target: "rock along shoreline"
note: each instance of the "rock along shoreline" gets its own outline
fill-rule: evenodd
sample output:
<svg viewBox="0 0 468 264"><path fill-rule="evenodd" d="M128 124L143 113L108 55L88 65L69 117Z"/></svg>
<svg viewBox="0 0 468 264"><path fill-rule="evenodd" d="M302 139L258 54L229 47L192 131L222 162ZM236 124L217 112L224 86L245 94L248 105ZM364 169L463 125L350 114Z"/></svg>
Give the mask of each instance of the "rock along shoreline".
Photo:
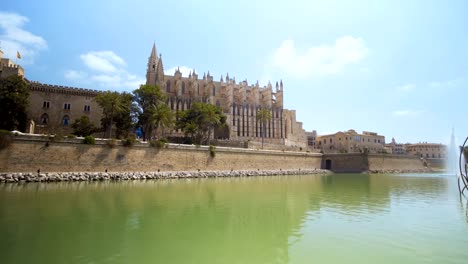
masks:
<svg viewBox="0 0 468 264"><path fill-rule="evenodd" d="M300 170L254 170L232 171L175 171L153 172L59 172L37 173L0 173L0 183L42 182L93 181L116 181L139 180L168 179L201 178L232 177L268 176L297 175L324 174L328 174L333 173L327 170L315 169L302 169Z"/></svg>

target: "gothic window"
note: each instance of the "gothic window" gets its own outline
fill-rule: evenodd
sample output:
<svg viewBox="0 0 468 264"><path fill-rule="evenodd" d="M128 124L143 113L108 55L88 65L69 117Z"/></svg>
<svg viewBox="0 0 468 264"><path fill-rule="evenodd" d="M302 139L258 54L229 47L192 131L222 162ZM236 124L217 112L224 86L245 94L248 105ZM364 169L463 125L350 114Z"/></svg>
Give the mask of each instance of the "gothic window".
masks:
<svg viewBox="0 0 468 264"><path fill-rule="evenodd" d="M167 80L166 85L166 92L170 92L170 87L171 83L170 85L170 80Z"/></svg>
<svg viewBox="0 0 468 264"><path fill-rule="evenodd" d="M215 86L213 86L212 91L212 96L215 96L216 92L215 90Z"/></svg>
<svg viewBox="0 0 468 264"><path fill-rule="evenodd" d="M182 82L182 94L185 94L185 88L186 90L185 82Z"/></svg>
<svg viewBox="0 0 468 264"><path fill-rule="evenodd" d="M43 125L47 125L49 121L49 117L48 114L44 113L45 114L41 115L40 119L40 123Z"/></svg>
<svg viewBox="0 0 468 264"><path fill-rule="evenodd" d="M50 102L46 101L44 101L43 104L43 108L44 108L48 109L50 106Z"/></svg>
<svg viewBox="0 0 468 264"><path fill-rule="evenodd" d="M84 108L84 112L90 112L90 106L89 105L85 105Z"/></svg>
<svg viewBox="0 0 468 264"><path fill-rule="evenodd" d="M237 132L237 136L240 136L240 119L239 118L237 119L238 127Z"/></svg>
<svg viewBox="0 0 468 264"><path fill-rule="evenodd" d="M65 115L62 120L62 125L67 126L69 125L69 121L70 119L68 115Z"/></svg>
<svg viewBox="0 0 468 264"><path fill-rule="evenodd" d="M71 106L71 104L67 103L65 103L64 106L64 110L70 110Z"/></svg>
<svg viewBox="0 0 468 264"><path fill-rule="evenodd" d="M216 102L216 106L219 107L220 107L220 103L218 99Z"/></svg>

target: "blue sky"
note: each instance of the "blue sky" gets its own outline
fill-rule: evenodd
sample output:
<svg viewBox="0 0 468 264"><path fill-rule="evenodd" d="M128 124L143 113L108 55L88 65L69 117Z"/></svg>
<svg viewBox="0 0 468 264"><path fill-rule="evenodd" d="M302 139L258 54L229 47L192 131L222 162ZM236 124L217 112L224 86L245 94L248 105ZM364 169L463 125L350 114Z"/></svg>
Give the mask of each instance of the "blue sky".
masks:
<svg viewBox="0 0 468 264"><path fill-rule="evenodd" d="M388 142L393 136L399 143L423 141L449 143L452 126L459 140L468 135L466 107L468 80L468 1L411 1L395 0L387 1L329 0L307 1L158 1L37 1L5 0L0 8L0 31L1 49L11 58L15 58L17 49L23 57L17 62L25 67L27 79L48 83L104 90L132 91L145 80L146 64L154 41L162 55L165 70L171 73L177 65L184 69L195 69L199 74L208 71L218 79L228 73L238 81L247 79L250 84L259 80L261 85L283 79L285 108L297 110L297 117L308 131L315 129L320 135L350 129L375 131L386 136Z"/></svg>

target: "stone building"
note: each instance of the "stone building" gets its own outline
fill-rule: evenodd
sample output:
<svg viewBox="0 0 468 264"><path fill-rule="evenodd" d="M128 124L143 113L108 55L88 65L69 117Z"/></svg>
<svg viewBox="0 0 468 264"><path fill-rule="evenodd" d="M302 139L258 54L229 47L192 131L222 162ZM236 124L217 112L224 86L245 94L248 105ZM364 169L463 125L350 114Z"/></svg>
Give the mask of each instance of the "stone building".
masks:
<svg viewBox="0 0 468 264"><path fill-rule="evenodd" d="M94 98L99 94L99 91L87 89L76 88L54 85L44 84L37 82L28 81L28 85L30 89L29 110L29 116L34 124L34 128L31 132L39 134L62 134L64 135L72 133L71 125L74 120L78 119L82 116L88 116L90 120L96 127L100 127L100 122L102 114L102 110L99 105L95 102Z"/></svg>
<svg viewBox="0 0 468 264"><path fill-rule="evenodd" d="M405 144L405 147L408 154L417 156L424 160L426 164L432 167L437 167L442 168L446 167L447 157L448 150L446 145L436 143L432 143L422 142L423 143L409 144Z"/></svg>
<svg viewBox="0 0 468 264"><path fill-rule="evenodd" d="M403 155L407 154L405 144L399 143L396 142L394 138L392 138L392 141L384 146L389 150L388 152L392 154Z"/></svg>
<svg viewBox="0 0 468 264"><path fill-rule="evenodd" d="M419 157L429 159L445 159L447 155L447 146L442 144L422 142L423 143L410 144L406 144L405 147L408 154L419 156Z"/></svg>
<svg viewBox="0 0 468 264"><path fill-rule="evenodd" d="M8 77L13 75L24 76L24 69L19 65L15 63L11 60L7 58L3 58L3 51L0 50L0 78Z"/></svg>
<svg viewBox="0 0 468 264"><path fill-rule="evenodd" d="M380 153L384 152L385 137L374 132L363 131L362 134L357 133L355 130L351 129L344 132L338 132L334 134L326 135L320 135L316 137L317 147L321 149L325 153L361 153L367 151L370 153Z"/></svg>
<svg viewBox="0 0 468 264"><path fill-rule="evenodd" d="M308 147L311 149L316 149L317 147L316 140L317 136L317 132L318 131L314 130L311 132L306 132L307 140Z"/></svg>
<svg viewBox="0 0 468 264"><path fill-rule="evenodd" d="M53 85L36 82L25 79L30 90L28 116L31 121L27 132L39 134L67 134L72 133L71 124L75 119L79 119L83 115L88 116L93 124L98 127L100 126L100 120L102 115L102 111L98 104L93 99L100 92L95 90ZM9 59L3 57L3 53L0 49L0 58L1 62L0 71L0 78L16 75L24 77L24 69L19 65L14 63Z"/></svg>
<svg viewBox="0 0 468 264"><path fill-rule="evenodd" d="M271 119L266 126L266 132L265 143L269 144L300 147L307 147L306 135L301 123L296 121L296 115L295 110L288 110L283 108L283 81L276 82L274 86L270 83L266 86L261 87L258 82L249 85L247 81L238 82L228 74L220 77L219 81L215 81L208 71L200 78L194 69L188 76L183 76L178 68L173 75L165 75L161 55L157 55L156 45L153 45L147 66L146 83L150 85L158 85L166 95L169 107L174 111L182 111L190 108L194 102L202 102L214 104L220 107L226 115L228 128L215 131L214 139L228 139L232 141L261 141L262 133L262 127L255 117L260 109L265 108L271 111ZM173 136L182 136L181 132L174 132Z"/></svg>

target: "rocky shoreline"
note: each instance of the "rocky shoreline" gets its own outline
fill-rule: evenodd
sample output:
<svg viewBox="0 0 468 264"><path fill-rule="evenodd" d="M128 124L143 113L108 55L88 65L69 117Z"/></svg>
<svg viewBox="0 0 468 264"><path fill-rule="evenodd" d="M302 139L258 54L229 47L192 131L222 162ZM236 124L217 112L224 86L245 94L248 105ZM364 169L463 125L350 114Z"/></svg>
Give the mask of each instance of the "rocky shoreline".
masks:
<svg viewBox="0 0 468 264"><path fill-rule="evenodd" d="M315 169L300 169L298 170L254 170L232 171L176 171L154 172L60 172L38 173L0 173L0 183L42 182L59 182L82 181L116 181L139 180L168 179L199 178L230 177L270 176L293 175L329 174L333 173L329 170ZM419 169L407 170L403 169L387 170L370 170L363 173L382 174L417 173L423 173L434 172L429 168Z"/></svg>
<svg viewBox="0 0 468 264"><path fill-rule="evenodd" d="M139 180L165 179L196 178L230 177L268 176L293 175L328 174L332 172L326 170L314 169L298 170L256 170L234 171L176 171L154 172L61 172L39 173L0 173L0 183L40 182L56 182L79 181L116 181Z"/></svg>
<svg viewBox="0 0 468 264"><path fill-rule="evenodd" d="M430 168L423 168L419 169L396 169L378 170L371 170L367 171L367 173L378 174L390 174L409 173L428 173L433 172L435 171Z"/></svg>

